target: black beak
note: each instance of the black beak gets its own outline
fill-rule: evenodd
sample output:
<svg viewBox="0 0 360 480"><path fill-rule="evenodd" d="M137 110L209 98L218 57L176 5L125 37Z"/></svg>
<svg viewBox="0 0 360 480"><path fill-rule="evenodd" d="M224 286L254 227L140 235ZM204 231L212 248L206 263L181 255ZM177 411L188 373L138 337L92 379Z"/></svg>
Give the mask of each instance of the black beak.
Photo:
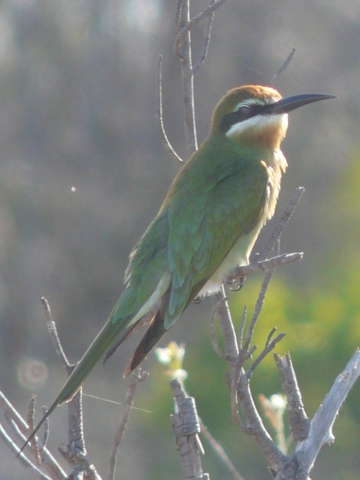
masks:
<svg viewBox="0 0 360 480"><path fill-rule="evenodd" d="M284 98L275 103L268 105L262 110L261 114L267 114L271 115L288 113L302 106L315 102L333 98L337 97L333 95L321 94L301 94Z"/></svg>

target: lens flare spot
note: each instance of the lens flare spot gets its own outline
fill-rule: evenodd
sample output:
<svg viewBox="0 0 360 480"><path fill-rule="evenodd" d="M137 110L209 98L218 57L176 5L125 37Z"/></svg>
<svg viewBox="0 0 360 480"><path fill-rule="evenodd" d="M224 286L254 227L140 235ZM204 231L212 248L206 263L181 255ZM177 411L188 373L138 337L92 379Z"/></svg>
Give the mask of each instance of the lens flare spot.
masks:
<svg viewBox="0 0 360 480"><path fill-rule="evenodd" d="M18 380L21 385L27 389L32 389L40 387L44 384L47 379L48 375L48 370L44 363L33 359L27 359L22 361L18 367Z"/></svg>

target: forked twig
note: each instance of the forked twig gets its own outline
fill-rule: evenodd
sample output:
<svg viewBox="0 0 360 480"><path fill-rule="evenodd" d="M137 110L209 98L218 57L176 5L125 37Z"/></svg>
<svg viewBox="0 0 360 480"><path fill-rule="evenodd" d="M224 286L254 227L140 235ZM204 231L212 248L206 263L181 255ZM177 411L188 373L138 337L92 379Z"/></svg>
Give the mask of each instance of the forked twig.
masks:
<svg viewBox="0 0 360 480"><path fill-rule="evenodd" d="M260 363L275 347L285 336L285 333L279 333L273 340L269 342L269 337L273 334L276 329L272 329L268 337L268 339L263 350L260 353L249 368L246 373L246 374L249 379L252 375L255 369Z"/></svg>
<svg viewBox="0 0 360 480"><path fill-rule="evenodd" d="M183 25L179 33L176 38L174 48L177 55L182 59L184 54L184 53L181 49L181 44L184 40L185 35L196 25L203 19L212 14L227 1L225 0L218 0L212 3L201 12L194 17L190 21L190 19ZM178 4L176 25L181 26L180 19L180 12L183 7L184 3L189 0L179 0Z"/></svg>

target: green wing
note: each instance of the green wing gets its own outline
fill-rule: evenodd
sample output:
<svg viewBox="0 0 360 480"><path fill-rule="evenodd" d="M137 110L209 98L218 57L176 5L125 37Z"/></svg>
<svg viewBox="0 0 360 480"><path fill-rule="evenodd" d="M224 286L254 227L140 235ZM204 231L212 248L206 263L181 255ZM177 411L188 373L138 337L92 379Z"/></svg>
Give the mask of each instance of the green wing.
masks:
<svg viewBox="0 0 360 480"><path fill-rule="evenodd" d="M172 276L168 306L164 319L166 329L170 327L217 269L241 235L247 234L256 227L261 218L266 200L266 193L268 177L266 168L261 161L261 155L248 150L240 150L234 146L230 153L228 147L226 158L222 158L224 149L205 145L200 158L193 157L191 168L186 168L181 172L176 191L169 206L169 245L168 250L169 266Z"/></svg>

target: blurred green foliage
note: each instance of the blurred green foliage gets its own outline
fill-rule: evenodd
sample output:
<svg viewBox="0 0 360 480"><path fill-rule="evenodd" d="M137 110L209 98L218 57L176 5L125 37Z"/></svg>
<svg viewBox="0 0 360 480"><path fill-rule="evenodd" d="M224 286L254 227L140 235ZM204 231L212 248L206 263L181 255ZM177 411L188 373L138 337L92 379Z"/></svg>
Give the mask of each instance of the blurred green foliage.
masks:
<svg viewBox="0 0 360 480"><path fill-rule="evenodd" d="M4 0L0 5L0 386L24 414L30 391L39 395L39 406L52 401L65 377L46 332L40 296L48 297L65 349L71 360L77 360L99 330L122 290L122 276L132 247L158 209L178 166L163 150L155 117L158 54L164 54L164 117L167 133L178 152L185 157L179 64L173 53L175 0L59 0ZM275 272L255 335L260 349L274 324L287 335L276 350L280 353L290 350L309 415L315 412L335 378L359 344L359 190L360 178L359 127L360 107L359 4L350 0L317 1L256 0L248 2L229 1L216 13L209 56L194 80L199 141L207 134L213 107L228 88L247 83L267 83L294 46L298 52L275 86L285 95L307 92L338 94L338 100L309 107L292 115L284 150L289 162L275 219L265 228L258 246L259 250L299 183L307 190L282 238L282 251L305 251L304 260ZM213 302L208 300L191 307L161 345L173 340L186 343L187 391L196 397L199 413L215 437L219 440L245 478L268 478L265 463L252 440L237 431L230 418L229 397L224 378L225 366L211 348L208 327ZM165 368L150 357L145 366L152 372L149 380L139 387L135 405L150 412L134 409L119 457L119 471L126 480L181 478L169 418L173 408ZM335 424L336 444L321 451L312 479L358 480L360 468L358 449L360 433L359 386L354 387ZM85 428L91 459L105 478L110 448L121 408L92 398L84 398ZM85 383L85 393L122 401L127 384L120 376L136 340L130 340L105 367L99 368ZM269 396L282 389L271 355L259 367L253 378L253 394ZM230 293L233 316L237 323L245 303L251 313L262 277L248 279L240 293ZM66 440L65 407L52 414L50 448ZM1 444L0 455L3 478L22 478L24 471ZM205 442L204 469L214 478L231 478ZM194 31L194 59L204 40L201 26ZM207 4L205 0L193 4L193 14Z"/></svg>

